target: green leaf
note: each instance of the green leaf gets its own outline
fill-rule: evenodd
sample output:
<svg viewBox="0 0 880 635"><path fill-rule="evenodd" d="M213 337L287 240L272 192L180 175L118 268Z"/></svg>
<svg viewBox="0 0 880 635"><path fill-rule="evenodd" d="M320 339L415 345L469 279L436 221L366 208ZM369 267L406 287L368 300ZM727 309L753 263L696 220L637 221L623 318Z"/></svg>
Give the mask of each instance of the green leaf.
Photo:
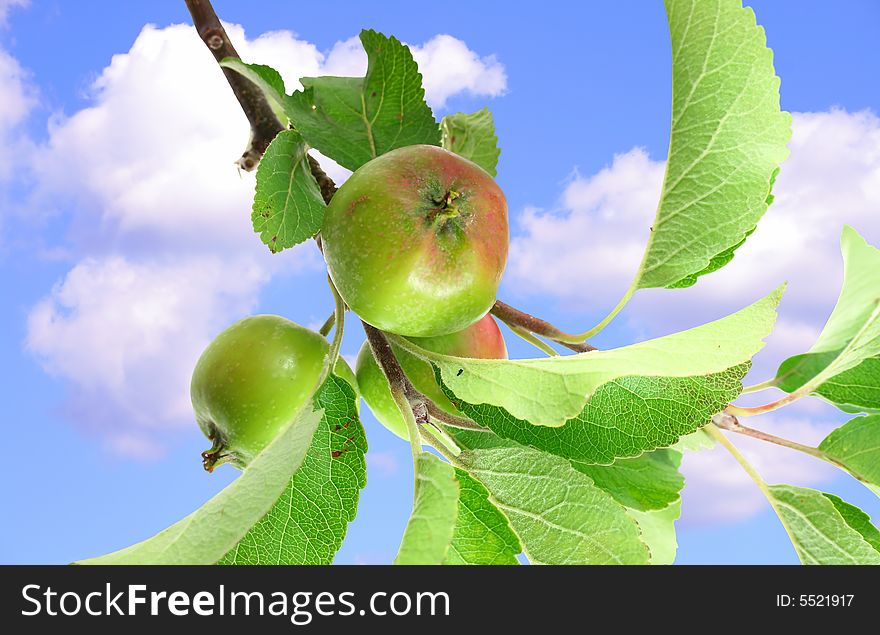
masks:
<svg viewBox="0 0 880 635"><path fill-rule="evenodd" d="M233 548L270 509L282 493L287 484L303 463L315 432L323 417L323 412L307 405L289 426L276 437L250 464L238 478L194 512L149 539L110 554L80 561L76 564L130 564L214 564Z"/></svg>
<svg viewBox="0 0 880 635"><path fill-rule="evenodd" d="M258 64L247 64L236 58L227 57L220 61L220 66L229 69L242 75L253 83L265 97L279 121L286 126L288 118L285 111L287 96L283 79L279 72L270 66Z"/></svg>
<svg viewBox="0 0 880 635"><path fill-rule="evenodd" d="M780 163L786 158L792 117L779 109L779 81L774 72L772 51L766 47L765 31L756 24L753 9L742 6L741 0L665 0L672 47L672 121L668 159L661 197L643 260L632 289L678 286L692 283L698 275L706 275L730 261L734 251L753 230L769 205L772 186Z"/></svg>
<svg viewBox="0 0 880 635"><path fill-rule="evenodd" d="M749 232L744 239L732 247L712 258L706 268L696 273L690 275L666 287L670 289L685 288L695 285L699 278L704 275L707 275L721 268L730 262L733 258L736 250L744 244L749 235L754 232Z"/></svg>
<svg viewBox="0 0 880 635"><path fill-rule="evenodd" d="M572 462L574 468L590 477L596 485L606 491L621 504L631 509L640 511L663 510L680 499L680 492L684 485L684 478L679 471L682 455L678 451L666 449L647 453L639 457L615 461L612 465L602 466Z"/></svg>
<svg viewBox="0 0 880 635"><path fill-rule="evenodd" d="M680 493L685 481L678 471L681 460L681 452L669 449L656 451L638 458L621 460L610 466L590 466L573 463L573 467L593 479L595 485L604 490L626 508L626 512L639 526L642 540L650 550L650 564L672 564L677 548L674 522L680 517L681 503ZM451 432L459 446L472 450L481 449L517 448L522 446L513 441L501 438L491 432L456 430Z"/></svg>
<svg viewBox="0 0 880 635"><path fill-rule="evenodd" d="M460 488L458 514L451 544L444 564L455 565L473 564L494 565L518 565L517 556L522 550L519 540L510 527L508 520L501 511L490 502L488 490L480 483L462 470L456 468L455 472Z"/></svg>
<svg viewBox="0 0 880 635"><path fill-rule="evenodd" d="M360 491L366 484L366 438L358 417L355 391L345 380L331 375L317 397L317 404L324 410L324 415L314 435L304 461L272 508L219 563L224 564L330 564L342 544L348 525L356 515Z"/></svg>
<svg viewBox="0 0 880 635"><path fill-rule="evenodd" d="M777 373L778 386L788 392L814 392L849 411L861 408L871 413L880 408L880 379L877 372L880 367L880 250L868 244L853 228L845 226L840 240L844 263L844 280L838 301L818 339L807 353L784 361ZM831 379L836 380L826 387Z"/></svg>
<svg viewBox="0 0 880 635"><path fill-rule="evenodd" d="M880 414L880 355L866 359L855 367L838 374L824 381L811 393L835 405L844 412L857 413ZM784 361L780 366L777 375L778 379L778 387L786 392L793 392L818 375L833 362L837 356L836 352L797 355Z"/></svg>
<svg viewBox="0 0 880 635"><path fill-rule="evenodd" d="M880 552L876 545L876 529L868 523L866 515L855 507L834 496L816 490L788 485L771 485L769 489L773 505L781 519L803 564L880 564Z"/></svg>
<svg viewBox="0 0 880 635"><path fill-rule="evenodd" d="M838 497L832 494L824 493L824 496L832 502L838 512L844 519L847 524L861 534L864 540L870 544L880 554L880 531L872 524L869 516L860 509L844 501Z"/></svg>
<svg viewBox="0 0 880 635"><path fill-rule="evenodd" d="M681 452L696 452L714 448L716 443L714 439L701 428L693 433L683 436L671 447Z"/></svg>
<svg viewBox="0 0 880 635"><path fill-rule="evenodd" d="M468 472L483 484L490 493L492 502L507 516L513 529L519 537L530 562L534 564L647 564L649 552L640 538L637 524L612 497L594 484L590 478L574 469L563 459L524 447L498 447L500 448L470 450L460 456Z"/></svg>
<svg viewBox="0 0 880 635"><path fill-rule="evenodd" d="M609 466L584 465L572 462L575 468L591 477L598 486L607 492L626 508L627 513L635 520L641 530L641 539L649 548L651 564L673 564L677 548L677 543L674 523L680 517L681 509L680 493L684 485L684 478L679 472L682 456L680 450L664 449L645 454L637 458L619 460Z"/></svg>
<svg viewBox="0 0 880 635"><path fill-rule="evenodd" d="M271 251L275 253L305 241L315 235L321 228L326 207L318 185L311 172L307 157L308 147L295 130L285 130L278 134L270 144L258 167L252 215L254 229Z"/></svg>
<svg viewBox="0 0 880 635"><path fill-rule="evenodd" d="M322 77L300 79L305 91L295 92L286 103L289 119L309 144L344 167L353 171L374 158L393 149L416 144L440 145L440 129L425 101L421 75L409 49L394 37L388 37L371 30L363 30L359 36L368 55L368 68L365 78Z"/></svg>
<svg viewBox="0 0 880 635"><path fill-rule="evenodd" d="M650 563L654 565L670 565L674 563L677 547L675 523L679 518L681 513L681 500L679 499L662 509L647 511L629 509L628 512L637 522L641 531L641 537L650 550Z"/></svg>
<svg viewBox="0 0 880 635"><path fill-rule="evenodd" d="M416 468L417 488L413 511L406 528L394 564L403 565L414 565L443 564L451 545L459 507L459 487L454 468L431 454L423 453L418 457Z"/></svg>
<svg viewBox="0 0 880 635"><path fill-rule="evenodd" d="M765 298L730 316L683 332L617 349L538 359L514 360L467 359L442 355L423 350L403 338L392 336L395 344L433 363L440 371L443 383L460 400L469 404L489 404L501 407L517 419L538 425L558 427L582 412L587 402L600 386L624 377L673 377L690 378L727 372L748 362L763 346L763 338L769 334L775 320L775 309L781 297L781 287ZM675 436L692 431L694 427L679 431ZM710 385L719 379L709 379ZM625 390L628 384L617 389Z"/></svg>
<svg viewBox="0 0 880 635"><path fill-rule="evenodd" d="M722 410L741 393L741 381L748 369L748 364L743 364L725 372L706 376L678 378L627 376L608 381L595 390L580 413L558 427L539 425L540 419L531 422L518 419L500 407L487 404L471 404L457 397L444 384L440 385L462 413L499 436L571 460L577 469L587 472L589 464L609 464L620 458L638 456L647 451L672 445L683 435L691 433L709 422L714 414Z"/></svg>
<svg viewBox="0 0 880 635"><path fill-rule="evenodd" d="M819 449L841 464L858 479L862 481L880 497L880 414L871 416L854 418L832 432L819 444Z"/></svg>
<svg viewBox="0 0 880 635"><path fill-rule="evenodd" d="M487 171L493 177L497 175L497 167L500 151L491 112L486 107L472 114L458 113L446 116L441 120L442 142L442 147L468 159L472 161Z"/></svg>

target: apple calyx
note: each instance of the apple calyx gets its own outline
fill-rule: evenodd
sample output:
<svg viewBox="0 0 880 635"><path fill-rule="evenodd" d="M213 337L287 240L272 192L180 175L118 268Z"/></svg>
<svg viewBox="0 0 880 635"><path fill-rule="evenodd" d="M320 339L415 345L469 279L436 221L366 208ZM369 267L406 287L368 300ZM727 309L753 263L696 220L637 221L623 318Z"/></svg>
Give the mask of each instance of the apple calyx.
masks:
<svg viewBox="0 0 880 635"><path fill-rule="evenodd" d="M428 214L428 222L436 225L441 226L451 219L456 218L462 215L463 211L460 204L465 202L466 199L462 193L449 189L439 196L429 196L432 206Z"/></svg>
<svg viewBox="0 0 880 635"><path fill-rule="evenodd" d="M208 437L212 444L211 448L201 453L201 457L203 461L203 467L207 473L211 473L219 466L228 463L236 464L238 459L235 452L228 451L228 446L217 429L211 424L210 426L212 434Z"/></svg>

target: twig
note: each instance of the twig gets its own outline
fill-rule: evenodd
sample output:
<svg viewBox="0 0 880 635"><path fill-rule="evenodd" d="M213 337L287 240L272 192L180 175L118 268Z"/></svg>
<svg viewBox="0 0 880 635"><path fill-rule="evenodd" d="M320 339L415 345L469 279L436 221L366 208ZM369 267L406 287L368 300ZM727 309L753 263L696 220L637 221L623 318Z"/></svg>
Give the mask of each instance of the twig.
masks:
<svg viewBox="0 0 880 635"><path fill-rule="evenodd" d="M328 204L337 190L335 183L323 170L317 160L310 155L307 155L312 175L316 180L319 186L324 201Z"/></svg>
<svg viewBox="0 0 880 635"><path fill-rule="evenodd" d="M497 299L490 312L496 317L509 326L514 325L540 336L558 343L576 352L588 352L597 349L586 342L578 342L576 337L559 329L548 322L517 309Z"/></svg>
<svg viewBox="0 0 880 635"><path fill-rule="evenodd" d="M712 419L712 423L719 428L798 451L820 459L847 471L845 466L829 456L823 451L817 448L741 425L734 414L726 411L716 414Z"/></svg>
<svg viewBox="0 0 880 635"><path fill-rule="evenodd" d="M715 423L709 423L704 428L710 436L723 445L727 451L731 454L751 478L766 497L773 507L776 508L775 501L769 489L767 484L757 471L742 454L720 430Z"/></svg>
<svg viewBox="0 0 880 635"><path fill-rule="evenodd" d="M782 512L777 501L765 480L749 462L745 457L727 437L715 423L710 423L704 427L705 431L723 446L733 457L753 480L765 497L776 514L793 543L795 543L795 537Z"/></svg>
<svg viewBox="0 0 880 635"><path fill-rule="evenodd" d="M243 169L249 171L255 169L269 144L286 127L278 118L260 89L252 82L233 70L220 67L224 74L231 88L251 126L251 137L248 147L236 163ZM209 0L185 0L197 32L218 63L225 58L241 59L228 36ZM308 157L311 171L318 184L325 203L329 203L337 188L332 180L313 157Z"/></svg>
<svg viewBox="0 0 880 635"><path fill-rule="evenodd" d="M512 332L522 339L549 356L557 356L560 354L548 344L528 330L518 325L505 322Z"/></svg>
<svg viewBox="0 0 880 635"><path fill-rule="evenodd" d="M335 312L329 315L329 316L322 325L319 330L319 334L326 337L335 324L335 319L336 315Z"/></svg>
<svg viewBox="0 0 880 635"><path fill-rule="evenodd" d="M732 404L727 407L726 411L733 416L743 417L754 416L771 412L788 405L806 396L812 391L814 387L812 383L806 384L797 390L787 394L775 401L759 406L750 407L738 406Z"/></svg>
<svg viewBox="0 0 880 635"><path fill-rule="evenodd" d="M458 460L457 456L450 447L449 447L434 434L429 430L429 426L423 426L421 429L421 434L423 438L445 458L453 465L460 468L464 467L462 463ZM460 448L457 453L461 454Z"/></svg>
<svg viewBox="0 0 880 635"><path fill-rule="evenodd" d="M390 343L384 333L378 329L362 321L363 327L374 357L388 381L392 397L406 424L409 437L413 460L415 481L414 486L414 496L418 493L419 482L416 470L421 452L421 446L420 425L428 423L428 414L425 399L414 388L404 372L391 347Z"/></svg>
<svg viewBox="0 0 880 635"><path fill-rule="evenodd" d="M775 377L768 380L752 385L743 388L742 394L748 394L758 392L772 388L777 387L780 378Z"/></svg>
<svg viewBox="0 0 880 635"><path fill-rule="evenodd" d="M368 341L379 366L383 371L392 390L396 388L400 389L413 408L418 423L427 423L428 419L427 399L412 384L406 375L392 349L389 341L383 332L366 323L362 322Z"/></svg>
<svg viewBox="0 0 880 635"><path fill-rule="evenodd" d="M487 429L467 418L455 415L445 411L430 400L426 400L426 406L429 417L450 427L460 429L487 432Z"/></svg>
<svg viewBox="0 0 880 635"><path fill-rule="evenodd" d="M251 126L251 139L248 147L237 162L242 169L250 171L256 167L269 144L276 135L284 129L283 124L279 121L265 97L257 86L233 70L222 68L223 72ZM240 58L220 21L209 0L185 0L199 35L218 62L225 58Z"/></svg>
<svg viewBox="0 0 880 635"><path fill-rule="evenodd" d="M315 388L315 392L321 386L330 374L334 371L336 363L339 358L344 330L345 305L332 280L328 274L327 279L334 301L334 322L337 327L329 347L327 363L322 373L320 380Z"/></svg>

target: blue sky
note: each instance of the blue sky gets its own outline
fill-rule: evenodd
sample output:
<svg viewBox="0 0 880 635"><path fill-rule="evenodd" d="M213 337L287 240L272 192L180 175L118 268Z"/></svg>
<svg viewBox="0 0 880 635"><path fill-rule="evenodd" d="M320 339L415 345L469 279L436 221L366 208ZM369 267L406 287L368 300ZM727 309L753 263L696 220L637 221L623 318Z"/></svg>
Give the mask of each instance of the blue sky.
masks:
<svg viewBox="0 0 880 635"><path fill-rule="evenodd" d="M232 164L247 139L247 127L212 60L191 30L183 2L94 2L0 0L0 140L8 150L0 159L0 395L6 443L0 563L65 562L126 546L161 529L194 509L236 476L232 467L204 474L197 454L207 446L188 412L185 383L194 357L209 338L235 319L257 312L280 313L306 325L318 325L332 308L312 245L271 259L248 229L252 175L238 176ZM350 40L364 26L390 33L415 46L435 114L491 107L502 147L498 181L508 196L514 239L501 297L563 326L585 328L614 304L634 271L659 188L669 128L669 45L661 2L495 3L444 3L443 9L403 2L339 3L217 2L222 18L243 27L230 30L245 58L278 66L289 82L313 72L356 72L362 62ZM836 298L840 272L837 242L841 225L851 223L874 244L880 244L880 94L875 78L880 67L880 6L874 2L750 2L765 27L782 81L782 107L795 113L792 154L777 182L777 202L731 265L687 291L644 291L596 342L609 347L696 325L742 307L787 279L791 284L781 309L779 329L755 363L754 380L765 379L782 358L809 348ZM781 527L751 484L720 451L687 456L683 519L679 523L679 563L788 563L796 560ZM408 447L364 414L370 444L369 481L338 562L389 562L410 512L411 484ZM808 458L734 439L770 479L831 490L880 519L879 501L859 484ZM755 426L813 444L844 419L831 408L811 400L757 421ZM363 335L351 327L342 353L355 356ZM512 356L532 356L529 347L508 337Z"/></svg>

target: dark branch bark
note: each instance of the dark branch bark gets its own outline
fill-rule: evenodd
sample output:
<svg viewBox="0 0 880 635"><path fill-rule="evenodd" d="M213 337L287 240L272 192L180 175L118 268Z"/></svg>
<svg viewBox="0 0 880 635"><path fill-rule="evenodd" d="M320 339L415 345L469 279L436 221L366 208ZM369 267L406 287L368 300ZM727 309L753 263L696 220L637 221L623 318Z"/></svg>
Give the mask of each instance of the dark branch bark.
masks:
<svg viewBox="0 0 880 635"><path fill-rule="evenodd" d="M328 204L336 192L337 188L334 182L323 170L318 162L309 154L308 159L311 171L319 186L324 201Z"/></svg>
<svg viewBox="0 0 880 635"><path fill-rule="evenodd" d="M511 324L522 327L535 334L557 343L576 352L588 352L597 349L587 342L575 343L567 341L572 337L546 321L519 310L497 299L490 312L505 324Z"/></svg>
<svg viewBox="0 0 880 635"><path fill-rule="evenodd" d="M467 418L451 414L442 409L429 399L426 403L428 414L430 418L451 427L461 429L488 432L489 430Z"/></svg>
<svg viewBox="0 0 880 635"><path fill-rule="evenodd" d="M383 332L362 321L369 343L377 362L388 380L392 391L396 389L402 392L410 404L417 423L421 425L428 423L431 419L454 428L487 432L488 430L469 419L449 413L442 409L412 385L402 368L388 340Z"/></svg>
<svg viewBox="0 0 880 635"><path fill-rule="evenodd" d="M414 387L404 372L388 340L382 331L362 321L366 336L378 364L388 380L392 392L401 391L411 406L417 423L421 425L427 423L429 415L428 408L428 399Z"/></svg>
<svg viewBox="0 0 880 635"><path fill-rule="evenodd" d="M245 170L249 171L254 169L271 141L284 127L275 115L271 107L257 86L236 72L223 68L223 72L251 126L252 136L248 147L238 161L239 166ZM185 0L199 35L218 62L227 57L240 58L214 10L209 0Z"/></svg>
<svg viewBox="0 0 880 635"><path fill-rule="evenodd" d="M284 125L277 117L260 89L248 79L229 69L221 68L251 127L251 138L248 147L236 163L243 169L249 171L255 169L270 143L278 133L284 130ZM209 0L185 0L197 32L218 63L226 57L241 59L221 23ZM329 202L336 190L334 182L322 169L314 157L308 156L311 171L319 186L325 202Z"/></svg>

